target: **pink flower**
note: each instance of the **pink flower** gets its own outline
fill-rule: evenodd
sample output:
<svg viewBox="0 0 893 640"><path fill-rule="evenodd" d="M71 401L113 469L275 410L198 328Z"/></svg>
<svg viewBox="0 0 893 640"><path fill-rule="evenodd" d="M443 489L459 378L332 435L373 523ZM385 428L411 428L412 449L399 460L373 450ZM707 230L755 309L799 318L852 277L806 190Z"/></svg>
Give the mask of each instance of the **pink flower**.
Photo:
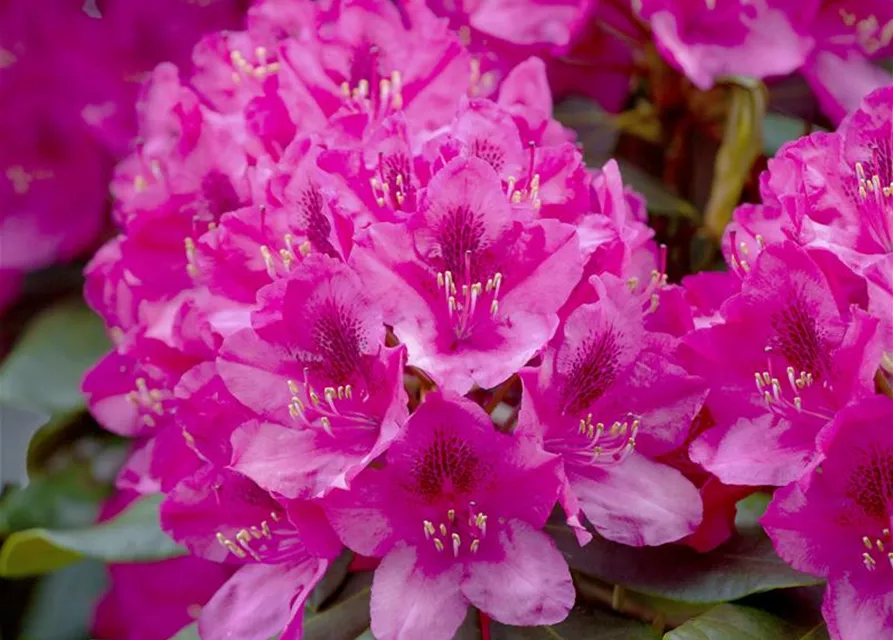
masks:
<svg viewBox="0 0 893 640"><path fill-rule="evenodd" d="M161 520L165 530L198 557L238 565L238 569L203 608L199 620L199 632L203 640L223 640L235 637L247 640L266 640L277 635L284 640L298 640L301 636L304 602L341 548L318 506L295 501L286 508L249 480L237 473L208 466L183 481L170 492L162 505Z"/></svg>
<svg viewBox="0 0 893 640"><path fill-rule="evenodd" d="M821 454L809 472L798 482L778 491L761 521L779 554L796 569L829 579L822 610L833 640L889 637L893 631L893 556L891 552L893 523L893 439L889 426L893 420L893 401L883 396L875 396L855 403L841 410L819 439Z"/></svg>
<svg viewBox="0 0 893 640"><path fill-rule="evenodd" d="M512 2L504 0L486 0L456 3L449 0L430 0L426 3L436 14L448 18L450 28L457 32L475 57L473 63L481 76L481 95L485 95L501 81L512 66L532 55L548 58L561 53L568 45L586 14L589 0L572 0Z"/></svg>
<svg viewBox="0 0 893 640"><path fill-rule="evenodd" d="M685 336L687 365L710 381L711 391L707 404L718 424L693 443L690 456L725 483L745 485L784 485L798 478L815 457L815 436L847 402L873 392L873 377L880 361L881 345L877 334L878 320L863 311L867 299L864 283L828 252L806 252L790 242L767 246L746 269L739 291L720 308L723 321Z"/></svg>
<svg viewBox="0 0 893 640"><path fill-rule="evenodd" d="M685 441L691 422L700 409L707 392L701 379L688 375L672 357L673 341L667 336L645 330L641 298L617 280L605 275L605 280L593 279L597 301L581 305L571 313L537 369L523 369L520 374L525 389L517 431L536 440L546 451L561 456L563 485L561 500L570 524L576 528L582 544L591 538L581 523L581 511L601 535L613 540L634 546L663 544L693 533L703 515L697 489L679 471L655 461L655 457L677 448Z"/></svg>
<svg viewBox="0 0 893 640"><path fill-rule="evenodd" d="M408 348L409 364L422 368L445 388L462 394L476 384L486 389L497 385L521 367L552 337L558 322L557 312L581 274L582 259L573 227L551 220L533 220L529 207L512 207L492 166L478 158L457 159L450 161L429 183L418 213L406 226L385 223L373 224L359 241L351 258L373 296L382 300L384 319Z"/></svg>
<svg viewBox="0 0 893 640"><path fill-rule="evenodd" d="M190 556L184 556L158 562L123 564L113 564L108 567L110 585L95 608L90 636L102 640L167 640L199 615L203 606L233 573L233 567ZM106 502L100 515L99 521L109 519L125 508L137 494L126 492L119 492Z"/></svg>
<svg viewBox="0 0 893 640"><path fill-rule="evenodd" d="M232 394L253 411L260 420L244 424L234 433L232 466L268 490L288 498L317 497L336 487L347 488L352 478L388 447L408 414L403 383L404 350L384 348L385 330L376 306L364 291L363 282L349 267L322 256L310 256L289 276L261 290L251 327L226 339L216 366Z"/></svg>
<svg viewBox="0 0 893 640"><path fill-rule="evenodd" d="M817 96L824 112L834 121L839 121L849 112L858 108L862 98L872 91L893 83L893 76L876 64L872 60L888 57L893 50L893 6L883 0L835 0L822 3L811 30L816 40L815 50L801 71Z"/></svg>
<svg viewBox="0 0 893 640"><path fill-rule="evenodd" d="M557 458L538 452L523 440L496 431L488 415L468 401L431 392L407 422L404 430L388 451L386 464L381 469L368 469L358 477L351 492L333 492L325 502L326 511L341 539L357 553L384 558L375 573L372 591L372 632L382 640L424 635L432 640L451 639L472 604L497 621L515 625L550 624L564 619L574 601L574 591L566 563L549 538L539 530L544 524L558 495Z"/></svg>
<svg viewBox="0 0 893 640"><path fill-rule="evenodd" d="M887 87L867 96L859 109L845 119L835 133L811 135L784 146L760 179L764 205L757 208L745 206L738 209L726 235L726 253L730 261L745 259L741 252L757 253L764 243L790 238L802 246L824 248L834 253L867 282L869 299L867 310L881 320L886 352L893 354L893 320L889 312L893 301L893 192L888 185L893 184L893 88Z"/></svg>
<svg viewBox="0 0 893 640"><path fill-rule="evenodd" d="M756 2L745 2L741 0L709 0L705 3L689 0L642 0L641 16L651 24L658 49L671 64L679 69L700 89L709 89L722 76L739 75L763 78L795 72L804 62L813 44L808 28L816 10L817 0L811 0L796 8L781 0L760 0Z"/></svg>

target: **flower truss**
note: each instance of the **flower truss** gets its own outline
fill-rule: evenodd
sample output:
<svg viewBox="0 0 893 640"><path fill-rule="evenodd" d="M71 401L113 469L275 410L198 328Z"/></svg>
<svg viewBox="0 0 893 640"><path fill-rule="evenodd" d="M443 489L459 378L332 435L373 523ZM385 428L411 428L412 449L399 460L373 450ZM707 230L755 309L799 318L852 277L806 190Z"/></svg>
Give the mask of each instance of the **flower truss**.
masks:
<svg viewBox="0 0 893 640"><path fill-rule="evenodd" d="M519 13L518 33L501 33L488 2L467 16L415 1L357 0L319 3L270 1L255 4L245 30L211 34L194 47L191 70L160 64L141 90L139 143L116 170L112 187L118 232L87 266L86 298L106 322L115 347L83 380L90 410L105 428L135 440L118 488L164 495L162 528L198 559L226 565L198 618L202 639L300 639L305 601L344 548L377 561L371 595L371 630L377 639L452 638L471 606L498 623L533 627L563 621L576 600L569 568L544 526L555 508L583 546L596 535L633 547L677 542L706 551L730 537L729 506L744 487L785 486L775 511L794 512L845 488L808 481L844 447L832 436L889 408L875 403L875 379L888 380L891 353L889 303L891 151L890 94L877 93L836 132L788 147L764 177L764 205L741 208L725 242L731 272L696 276L676 286L666 282L667 250L653 241L641 197L624 187L616 162L588 170L570 132L552 118L547 64L532 55L569 42L576 4L559 5L553 21ZM832 576L827 614L845 628L849 610L881 592L854 579L817 541L806 568ZM890 497L881 482L875 510L856 524L880 554ZM508 52L482 63L480 33L503 40ZM785 536L815 534L769 513ZM827 168L819 173L805 161L819 156Z"/></svg>

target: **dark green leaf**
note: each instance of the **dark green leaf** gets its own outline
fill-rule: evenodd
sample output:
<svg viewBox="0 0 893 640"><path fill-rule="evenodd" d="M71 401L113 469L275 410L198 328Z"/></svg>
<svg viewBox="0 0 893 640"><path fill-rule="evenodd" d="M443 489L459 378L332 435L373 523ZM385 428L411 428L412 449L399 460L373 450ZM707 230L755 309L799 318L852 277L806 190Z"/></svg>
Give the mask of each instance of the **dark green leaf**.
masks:
<svg viewBox="0 0 893 640"><path fill-rule="evenodd" d="M621 131L614 126L609 113L605 112L595 101L579 98L570 98L555 106L555 118L564 125L574 130L582 144L585 161L590 166L601 166L614 155L614 151Z"/></svg>
<svg viewBox="0 0 893 640"><path fill-rule="evenodd" d="M798 640L830 640L830 636L826 626L822 624L809 631Z"/></svg>
<svg viewBox="0 0 893 640"><path fill-rule="evenodd" d="M578 603L574 607L566 620L556 625L536 627L513 627L491 622L491 640L659 640L659 634L647 624L620 616L610 611L578 599Z"/></svg>
<svg viewBox="0 0 893 640"><path fill-rule="evenodd" d="M0 367L0 403L43 411L55 415L71 413L84 407L84 399L80 391L81 380L85 371L95 363L109 347L102 321L82 303L64 303L51 308L37 316Z"/></svg>
<svg viewBox="0 0 893 640"><path fill-rule="evenodd" d="M687 622L676 629L665 634L663 640L798 640L803 636L796 627L776 617L756 609L723 603L702 615Z"/></svg>
<svg viewBox="0 0 893 640"><path fill-rule="evenodd" d="M674 194L659 180L632 164L620 161L619 164L624 183L638 192L645 197L649 211L655 214L670 217L681 217L693 221L700 220L700 214L692 204Z"/></svg>
<svg viewBox="0 0 893 640"><path fill-rule="evenodd" d="M29 447L29 443L37 432L46 425L50 418L46 413L38 412L9 405L0 402L0 486L7 484L25 484L28 479L26 460L26 453Z"/></svg>
<svg viewBox="0 0 893 640"><path fill-rule="evenodd" d="M305 616L304 627L304 640L354 640L370 627L371 572L364 572L351 575L334 601L319 613L309 613Z"/></svg>
<svg viewBox="0 0 893 640"><path fill-rule="evenodd" d="M314 589L307 601L307 608L313 612L317 612L341 586L344 582L347 576L348 568L353 558L353 554L349 550L345 550L331 565L323 578Z"/></svg>
<svg viewBox="0 0 893 640"><path fill-rule="evenodd" d="M473 607L469 607L465 619L453 638L453 640L481 640L482 635L480 625L479 611Z"/></svg>
<svg viewBox="0 0 893 640"><path fill-rule="evenodd" d="M158 512L161 496L148 496L141 499L113 520L89 527L65 530L31 529L12 534L0 550L0 576L17 577L40 574L55 570L83 557L88 557L110 562L138 562L159 560L184 554L185 550L165 535L159 527Z"/></svg>
<svg viewBox="0 0 893 640"><path fill-rule="evenodd" d="M579 547L573 534L565 527L547 526L572 568L610 583L623 585L635 591L679 601L694 603L710 603L731 601L753 593L788 587L817 584L820 580L796 571L784 563L775 553L770 540L762 531L743 532L714 551L702 554L681 545L635 548L611 542L597 536L585 547Z"/></svg>
<svg viewBox="0 0 893 640"><path fill-rule="evenodd" d="M0 534L8 533L37 527L56 528L70 528L87 526L94 522L100 501L108 494L108 488L95 482L85 465L72 465L55 474L37 478L25 487L11 489L0 502Z"/></svg>
<svg viewBox="0 0 893 640"><path fill-rule="evenodd" d="M763 136L763 153L767 156L772 156L786 143L806 135L810 130L809 124L800 119L775 113L769 113L764 117L762 130Z"/></svg>
<svg viewBox="0 0 893 640"><path fill-rule="evenodd" d="M75 640L85 637L89 631L94 606L106 585L106 570L101 562L87 560L70 565L40 580L32 598L32 602L24 618L20 640Z"/></svg>

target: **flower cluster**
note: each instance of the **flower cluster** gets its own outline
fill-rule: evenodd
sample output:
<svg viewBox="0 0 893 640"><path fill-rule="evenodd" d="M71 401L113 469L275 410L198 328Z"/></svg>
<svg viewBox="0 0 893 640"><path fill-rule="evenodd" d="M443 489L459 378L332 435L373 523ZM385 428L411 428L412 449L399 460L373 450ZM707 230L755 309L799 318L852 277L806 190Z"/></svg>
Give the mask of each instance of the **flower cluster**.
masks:
<svg viewBox="0 0 893 640"><path fill-rule="evenodd" d="M835 133L811 135L784 146L761 179L762 205L742 205L726 233L726 256L740 280L740 290L721 307L722 322L687 337L693 360L714 358L717 386L707 403L715 415L728 414L720 426L693 444L692 457L728 483L782 485L762 522L782 557L797 568L829 579L823 610L833 638L886 637L893 628L893 561L890 532L893 521L893 391L893 178L893 86L869 94L859 109L847 116ZM742 356L744 344L753 346Z"/></svg>
<svg viewBox="0 0 893 640"><path fill-rule="evenodd" d="M510 8L499 2L461 3L434 1L428 3L436 13L448 17L472 48L482 70L491 84L504 75L507 65L532 52L547 61L551 86L557 95L583 95L593 97L609 110L619 110L629 96L631 85L655 65L652 51L704 91L728 76L770 79L797 73L805 79L828 117L838 122L846 112L857 107L862 96L893 81L891 74L875 63L893 54L893 6L885 0L810 0L799 3L782 0L617 0L605 1L565 0L556 2L519 2Z"/></svg>
<svg viewBox="0 0 893 640"><path fill-rule="evenodd" d="M243 11L238 0L218 0L200 3L183 0L163 0L149 4L119 0L101 0L91 3L51 0L37 13L29 0L12 0L0 6L0 101L4 106L4 117L0 126L0 235L0 310L16 295L23 273L73 258L92 247L105 227L107 215L107 184L114 162L125 155L136 132L133 105L141 78L163 59L186 65L193 44L207 31L238 26Z"/></svg>
<svg viewBox="0 0 893 640"><path fill-rule="evenodd" d="M840 536L848 535L860 507L873 570L879 567L893 471L880 441L862 439L863 458L839 463L861 471L809 481L846 446L834 434L874 419L890 407L874 395L891 357L890 281L891 93L877 93L835 133L806 139L784 150L764 178L764 205L741 208L725 242L731 271L667 283L667 248L654 243L641 197L624 187L616 162L589 171L570 133L552 118L547 64L514 48L485 69L473 34L496 28L484 2L472 16L440 18L422 2L343 0L329 4L267 0L253 6L246 30L208 35L195 47L191 73L160 64L144 86L138 108L141 141L116 170L112 189L120 234L98 252L87 269L86 299L108 324L115 347L83 380L90 408L101 425L136 441L117 486L142 493L163 492L162 526L197 558L227 565L232 573L201 610L198 628L202 639L299 639L305 601L343 548L378 560L371 596L372 631L377 638L451 638L472 606L505 625L544 625L564 620L576 598L569 569L544 527L557 505L582 546L596 534L633 547L677 542L708 551L731 536L735 500L763 485L787 486L767 518L767 528L833 492L857 493ZM569 40L566 28L526 13L515 23L532 53ZM802 567L846 576L849 556L836 547L834 564L813 543ZM778 525L778 548L824 533L795 518ZM843 578L832 590L850 600L829 599L843 626L863 586Z"/></svg>

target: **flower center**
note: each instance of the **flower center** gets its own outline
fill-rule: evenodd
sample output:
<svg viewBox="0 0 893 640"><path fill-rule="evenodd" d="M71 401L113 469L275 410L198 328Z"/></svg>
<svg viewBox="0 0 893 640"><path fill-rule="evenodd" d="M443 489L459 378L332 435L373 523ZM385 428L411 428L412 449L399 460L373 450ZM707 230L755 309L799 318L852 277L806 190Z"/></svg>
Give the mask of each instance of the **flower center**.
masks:
<svg viewBox="0 0 893 640"><path fill-rule="evenodd" d="M798 371L808 372L817 380L826 379L831 368L825 334L818 325L815 316L807 307L805 301L797 297L782 309L771 316L770 322L776 334L769 343L769 352L777 350Z"/></svg>
<svg viewBox="0 0 893 640"><path fill-rule="evenodd" d="M461 339L468 336L477 322L487 317L495 317L499 309L499 295L503 280L503 275L499 271L487 278L486 283L472 282L469 276L464 283L458 283L452 271L437 272L437 283L438 289L443 291L450 319L453 323L457 338ZM466 259L465 274L471 274L471 251L466 251ZM478 315L478 308L487 309Z"/></svg>
<svg viewBox="0 0 893 640"><path fill-rule="evenodd" d="M857 162L855 166L858 183L858 197L859 219L875 242L887 253L893 252L893 176L887 176L891 183L884 185L880 176L876 174L870 176L866 173L865 166L861 163ZM889 173L893 173L892 167Z"/></svg>
<svg viewBox="0 0 893 640"><path fill-rule="evenodd" d="M135 380L136 390L129 392L126 396L129 403L136 407L140 415L140 422L147 427L151 428L156 426L156 416L161 416L165 413L164 402L172 396L169 391L159 388L149 388L146 378L140 377Z"/></svg>
<svg viewBox="0 0 893 640"><path fill-rule="evenodd" d="M415 188L412 182L410 163L405 155L398 153L386 155L380 151L378 158L378 173L370 179L373 196L379 206L383 207L387 204L396 210L401 210L408 197L412 198L415 192Z"/></svg>
<svg viewBox="0 0 893 640"><path fill-rule="evenodd" d="M367 431L376 429L378 425L377 419L369 416L366 412L366 404L370 396L365 390L357 394L351 384L324 387L321 396L309 381L309 368L305 368L304 381L300 384L294 380L288 380L287 383L292 396L287 407L292 418L309 428L320 428L330 436L336 437L335 428L340 433L352 429Z"/></svg>
<svg viewBox="0 0 893 640"><path fill-rule="evenodd" d="M862 555L863 564L867 570L873 571L877 568L879 563L887 562L893 570L893 542L891 542L891 532L889 528L884 528L881 532L879 537L874 538L867 536L862 536L862 542L866 550Z"/></svg>
<svg viewBox="0 0 893 640"><path fill-rule="evenodd" d="M234 70L232 73L232 80L234 84L238 85L242 84L243 80L250 79L261 81L268 76L276 73L281 69L281 64L275 59L275 55L271 58L266 48L262 46L257 46L254 52L256 63L249 62L240 51L234 50L230 52L230 60Z"/></svg>
<svg viewBox="0 0 893 640"><path fill-rule="evenodd" d="M770 411L782 417L790 417L792 412L810 415L826 421L834 417L818 411L814 407L804 406L804 393L813 387L816 381L814 374L801 369L798 374L794 366L786 366L786 374L783 382L773 375L773 365L770 357L767 361L767 370L754 372L754 377L757 391ZM766 347L767 353L772 354L772 347ZM823 388L827 388L827 383L823 383ZM813 398L818 403L818 398Z"/></svg>
<svg viewBox="0 0 893 640"><path fill-rule="evenodd" d="M564 414L578 414L602 397L615 382L618 375L618 358L620 350L615 332L609 329L588 337L573 354L568 378L562 386L562 402Z"/></svg>
<svg viewBox="0 0 893 640"><path fill-rule="evenodd" d="M278 534L276 530L276 524L280 522L282 517L274 511L270 511L270 520L264 519L256 525L241 529L235 534L234 540L229 538L220 531L216 532L216 538L219 544L238 558L243 559L249 556L256 561L262 561L262 554L269 550L269 544Z"/></svg>
<svg viewBox="0 0 893 640"><path fill-rule="evenodd" d="M602 422L593 422L593 414L589 413L580 419L578 429L575 434L546 439L545 446L547 450L562 453L566 461L586 466L604 466L618 464L624 461L635 449L637 436L641 423L639 419L628 413L622 421L615 421L609 425Z"/></svg>
<svg viewBox="0 0 893 640"><path fill-rule="evenodd" d="M445 511L440 511L430 519L422 520L422 530L426 543L431 545L437 553L452 552L453 559L465 554L476 555L487 536L489 516L479 509L473 500L464 507L457 509L451 507Z"/></svg>

